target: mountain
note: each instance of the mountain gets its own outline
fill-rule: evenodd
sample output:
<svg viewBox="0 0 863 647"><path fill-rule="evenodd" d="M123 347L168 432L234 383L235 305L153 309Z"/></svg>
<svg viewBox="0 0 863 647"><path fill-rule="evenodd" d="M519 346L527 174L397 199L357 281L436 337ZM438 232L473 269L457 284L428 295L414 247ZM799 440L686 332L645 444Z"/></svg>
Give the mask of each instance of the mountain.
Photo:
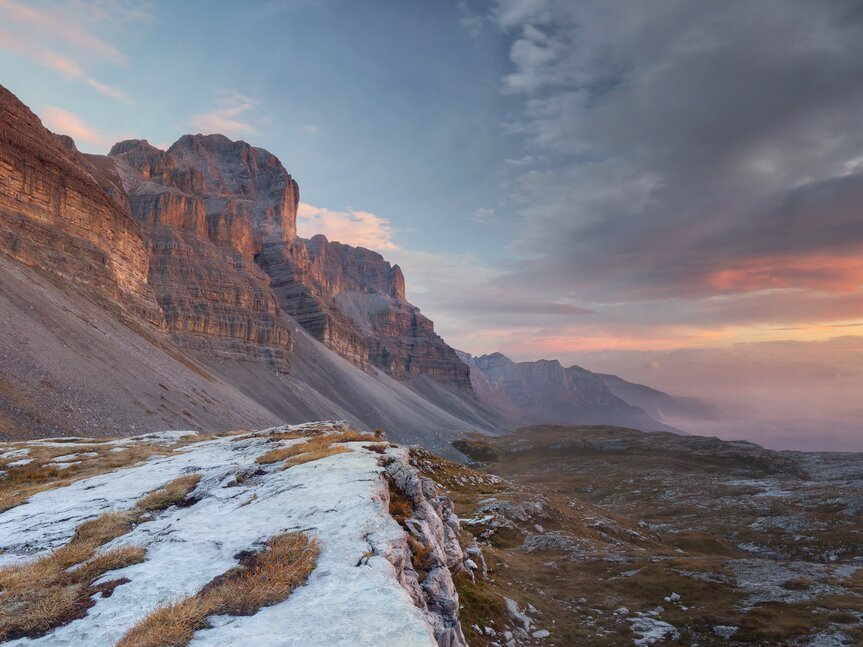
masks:
<svg viewBox="0 0 863 647"><path fill-rule="evenodd" d="M470 392L468 369L434 331L432 323L406 300L403 272L372 251L329 241L321 235L308 240L297 238L295 227L300 188L275 156L265 150L218 135L185 135L164 152L141 140L122 141L113 147L106 162L113 162L129 200L132 218L140 224L151 249L150 280L174 336L185 346L212 345L213 339L230 340L218 349L243 355L258 352L277 362L290 347L286 314L294 318L309 334L366 372L373 366L401 381L425 374Z"/></svg>
<svg viewBox="0 0 863 647"><path fill-rule="evenodd" d="M318 239L296 239L297 184L271 153L221 136L185 135L166 152L137 139L116 144L108 156L80 154L71 139L50 133L27 107L2 87L0 122L0 305L7 334L0 337L0 436L7 438L78 434L123 434L179 427L213 431L322 418L343 418L362 430L383 427L405 442L425 442L450 453L449 440L468 429L495 430L502 422L482 407L470 390L467 368L434 332L432 323L405 300L402 272L371 251ZM307 297L323 307L317 321L302 318L296 303ZM355 340L356 354L338 341L349 336ZM350 316L335 304L337 299L350 306ZM411 387L417 380L426 395Z"/></svg>
<svg viewBox="0 0 863 647"><path fill-rule="evenodd" d="M116 143L107 155L80 154L71 138L49 132L26 106L4 88L0 89L0 310L10 335L0 337L0 436L7 438L78 434L121 434L181 427L212 431L325 418L345 419L359 429L385 428L400 442L420 442L450 454L449 441L466 431L502 432L530 423L611 423L646 429L668 429L584 370L549 362L515 364L500 355L464 359L436 333L433 322L406 299L404 272L375 252L315 236L306 240L295 235L300 186L276 156L263 149L219 135L184 135L165 151L135 138Z"/></svg>
<svg viewBox="0 0 863 647"><path fill-rule="evenodd" d="M614 395L642 409L652 417L659 420L683 418L684 419L711 419L716 416L709 404L695 398L673 396L645 385L629 382L615 375L594 373Z"/></svg>
<svg viewBox="0 0 863 647"><path fill-rule="evenodd" d="M461 352L462 359L470 366L472 386L481 401L506 413L506 417L523 425L544 423L553 424L610 424L644 430L678 431L653 418L644 410L612 392L600 376L578 366L564 367L556 360L544 360L516 363L500 353L474 357Z"/></svg>

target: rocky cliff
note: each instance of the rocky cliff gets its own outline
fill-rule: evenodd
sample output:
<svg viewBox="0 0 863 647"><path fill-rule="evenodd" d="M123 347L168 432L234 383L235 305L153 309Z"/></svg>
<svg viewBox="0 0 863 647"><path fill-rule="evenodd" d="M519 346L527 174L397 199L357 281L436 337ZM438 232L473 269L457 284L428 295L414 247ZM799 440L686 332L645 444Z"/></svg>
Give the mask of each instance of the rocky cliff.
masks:
<svg viewBox="0 0 863 647"><path fill-rule="evenodd" d="M276 222L292 219L296 202L293 182L286 173L281 182L281 196L270 186L273 166L247 145L232 149L238 165L226 170L201 153L203 141L219 148L232 143L225 138L184 137L166 153L139 139L117 143L109 153L128 199L132 216L141 225L150 253L148 283L153 287L170 331L184 346L236 357L264 357L285 369L286 353L290 348L289 323L269 288L269 279L253 260L260 248L262 230L268 237ZM202 165L207 174L190 164L190 159ZM267 191L258 191L259 184L268 185Z"/></svg>
<svg viewBox="0 0 863 647"><path fill-rule="evenodd" d="M293 255L289 256L274 248L265 251L258 262L273 279L273 288L285 308L315 337L357 365L365 368L370 364L401 381L424 375L470 392L469 369L434 330L433 323L405 299L405 278L398 265L392 266L381 255L366 249L329 241L321 234L309 240L299 239Z"/></svg>
<svg viewBox="0 0 863 647"><path fill-rule="evenodd" d="M148 255L140 227L125 213L121 196L110 197L82 164L71 139L56 136L43 127L39 119L8 90L0 85L0 249L14 259L87 289L90 293L142 315L156 325L161 325L161 315L147 283Z"/></svg>
<svg viewBox="0 0 863 647"><path fill-rule="evenodd" d="M235 433L214 439L176 431L94 443L69 437L63 442L0 444L0 466L10 474L0 493L0 567L31 584L26 596L5 586L0 603L0 640L86 647L113 645L230 645L330 647L337 644L426 647L467 647L460 623L460 600L452 578L472 576L479 565L465 555L460 543L466 536L449 500L433 482L411 466L411 449L386 442L372 434L360 434L341 423L323 422ZM224 605L207 608L198 622L153 623L170 603L189 606L216 589ZM49 569L57 555L74 554L66 563L79 575L63 579L28 577L34 563ZM288 540L308 548L283 553L280 562L260 562L274 542ZM245 587L218 587L245 572ZM163 626L155 640L141 627ZM97 530L103 523L113 523L110 533ZM477 560L477 546L469 543L472 556ZM301 565L307 574L294 578Z"/></svg>
<svg viewBox="0 0 863 647"><path fill-rule="evenodd" d="M137 139L116 144L110 153L134 218L142 226L151 250L149 278L172 331L205 348L213 337L245 342L235 350L246 352L251 344L276 350L289 344L281 312L287 313L318 340L365 371L375 367L402 381L424 375L470 392L469 370L434 331L433 324L406 300L403 272L373 251L329 241L321 235L308 240L296 238L296 216L299 194L297 185L276 157L264 150L217 135L185 135L165 152ZM107 190L116 187L116 180L107 170L99 174Z"/></svg>
<svg viewBox="0 0 863 647"><path fill-rule="evenodd" d="M473 357L464 353L459 354L470 366L473 388L481 400L506 413L509 419L525 424L545 423L554 424L610 424L651 431L655 430L672 431L676 430L652 418L642 409L632 405L612 393L600 376L578 366L563 367L558 360L544 360L516 363L500 353Z"/></svg>

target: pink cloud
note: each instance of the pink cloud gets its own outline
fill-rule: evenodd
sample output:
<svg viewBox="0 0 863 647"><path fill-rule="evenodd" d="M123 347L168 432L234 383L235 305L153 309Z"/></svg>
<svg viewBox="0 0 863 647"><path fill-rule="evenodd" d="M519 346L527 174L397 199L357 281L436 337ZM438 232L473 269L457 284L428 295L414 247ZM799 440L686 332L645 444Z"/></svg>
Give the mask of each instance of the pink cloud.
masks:
<svg viewBox="0 0 863 647"><path fill-rule="evenodd" d="M192 116L191 123L196 130L205 134L219 133L233 138L255 133L256 129L250 120L251 114L260 107L260 102L254 99L232 91L217 100L217 106L211 111Z"/></svg>
<svg viewBox="0 0 863 647"><path fill-rule="evenodd" d="M299 236L310 237L317 234L323 234L330 240L380 251L394 250L399 247L393 242L391 225L387 219L370 212L353 210L336 211L300 202L298 213L297 225Z"/></svg>
<svg viewBox="0 0 863 647"><path fill-rule="evenodd" d="M118 64L127 64L127 57L115 47L106 41L91 33L78 22L78 17L73 14L63 13L57 10L39 9L9 0L0 0L0 11L7 25L14 24L19 28L35 32L53 42L64 42L96 58Z"/></svg>
<svg viewBox="0 0 863 647"><path fill-rule="evenodd" d="M46 127L56 133L68 135L78 142L84 142L100 149L106 150L111 146L112 140L89 126L79 117L58 107L48 106L41 111L41 118Z"/></svg>
<svg viewBox="0 0 863 647"><path fill-rule="evenodd" d="M128 61L125 55L108 42L90 32L82 23L80 12L63 12L59 10L39 9L8 0L0 0L0 20L5 28L0 31L0 47L31 60L58 73L68 82L84 83L106 97L128 104L132 103L131 99L119 89L96 79L84 69L86 61L108 62L117 65L126 65Z"/></svg>

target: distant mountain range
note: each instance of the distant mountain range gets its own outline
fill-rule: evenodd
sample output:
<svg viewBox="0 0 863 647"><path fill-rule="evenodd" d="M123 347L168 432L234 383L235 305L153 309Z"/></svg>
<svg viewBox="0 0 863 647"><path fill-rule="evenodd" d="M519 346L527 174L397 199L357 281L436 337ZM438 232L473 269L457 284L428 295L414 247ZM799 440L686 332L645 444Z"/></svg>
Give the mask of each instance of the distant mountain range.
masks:
<svg viewBox="0 0 863 647"><path fill-rule="evenodd" d="M0 308L6 332L0 340L0 438L93 434L125 434L173 428L215 430L326 418L346 419L360 429L382 427L400 442L418 442L440 450L464 430L498 432L533 423L606 423L648 430L670 430L660 419L669 412L694 405L655 390L552 361L513 363L501 354L477 357L456 353L435 331L432 321L406 300L403 271L373 251L327 240L323 235L304 240L295 234L299 186L277 158L265 150L218 135L184 135L165 152L137 139L117 143L107 156L80 154L71 138L53 134L11 93L0 85Z"/></svg>

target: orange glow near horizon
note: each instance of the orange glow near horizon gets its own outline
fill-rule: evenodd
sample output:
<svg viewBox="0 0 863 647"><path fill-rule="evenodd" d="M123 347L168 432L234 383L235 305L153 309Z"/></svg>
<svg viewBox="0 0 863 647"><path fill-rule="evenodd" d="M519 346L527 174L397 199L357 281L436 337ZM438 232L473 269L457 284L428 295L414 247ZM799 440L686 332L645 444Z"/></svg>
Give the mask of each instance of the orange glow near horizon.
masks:
<svg viewBox="0 0 863 647"><path fill-rule="evenodd" d="M519 354L523 356L554 358L578 353L604 351L667 351L702 348L720 348L742 343L780 342L784 341L817 342L845 336L863 336L863 319L825 324L804 325L788 328L759 326L755 327L733 326L715 330L687 328L670 329L661 335L646 336L635 331L627 334L561 332L557 335L545 335L541 331L509 330L485 331L465 339L464 345L480 352L490 352L504 348L519 347Z"/></svg>
<svg viewBox="0 0 863 647"><path fill-rule="evenodd" d="M854 292L863 285L863 258L812 256L803 258L775 257L748 260L735 267L716 271L706 276L706 284L710 289L720 293L735 293L784 288L806 288L831 293Z"/></svg>

